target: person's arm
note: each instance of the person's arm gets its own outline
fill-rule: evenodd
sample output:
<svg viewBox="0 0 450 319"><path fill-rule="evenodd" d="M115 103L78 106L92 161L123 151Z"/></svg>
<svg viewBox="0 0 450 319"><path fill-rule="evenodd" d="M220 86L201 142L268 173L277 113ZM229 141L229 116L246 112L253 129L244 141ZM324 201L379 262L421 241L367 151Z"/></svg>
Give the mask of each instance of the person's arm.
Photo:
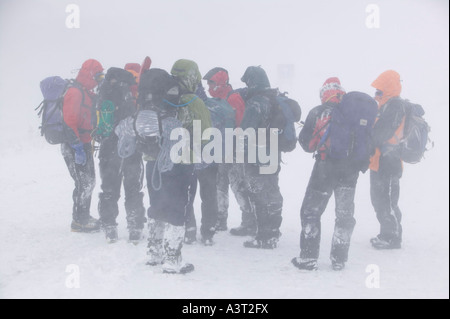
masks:
<svg viewBox="0 0 450 319"><path fill-rule="evenodd" d="M402 122L405 112L402 100L396 99L388 102L385 106L385 108L380 115L379 119L375 124L373 130L373 138L374 146L380 147L391 138L392 138Z"/></svg>
<svg viewBox="0 0 450 319"><path fill-rule="evenodd" d="M240 126L244 131L248 128L258 128L258 126L260 118L260 112L259 105L255 102L253 100L249 100L246 104L245 106L245 110L243 118Z"/></svg>
<svg viewBox="0 0 450 319"><path fill-rule="evenodd" d="M236 119L236 127L240 127L244 116L245 110L245 103L240 94L239 93L235 93L230 95L227 101L232 107L235 111Z"/></svg>
<svg viewBox="0 0 450 319"><path fill-rule="evenodd" d="M64 120L68 127L72 129L79 140L80 136L78 129L78 125L80 118L82 99L82 94L79 89L75 88L70 88L67 92L64 98L63 105L63 114Z"/></svg>

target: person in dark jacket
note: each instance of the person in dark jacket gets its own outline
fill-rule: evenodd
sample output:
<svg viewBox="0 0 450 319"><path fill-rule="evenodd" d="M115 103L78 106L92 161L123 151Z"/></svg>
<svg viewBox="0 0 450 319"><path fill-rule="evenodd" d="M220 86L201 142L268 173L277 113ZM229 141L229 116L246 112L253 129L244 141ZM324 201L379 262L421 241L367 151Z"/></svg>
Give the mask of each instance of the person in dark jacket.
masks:
<svg viewBox="0 0 450 319"><path fill-rule="evenodd" d="M260 169L261 165L257 159L257 163L246 163L244 173L250 200L256 216L257 224L257 232L255 237L248 241L244 242L244 247L249 248L273 249L277 247L278 241L281 235L280 228L282 221L282 216L283 198L280 192L279 183L280 161L280 156L278 156L278 169L275 173L269 174L262 174ZM266 73L261 67L250 66L246 70L241 80L247 85L248 89L245 102L245 111L241 126L243 130L251 128L258 132L259 128L266 129L270 126L273 90L270 89L270 83ZM266 137L266 147L270 149L269 140Z"/></svg>
<svg viewBox="0 0 450 319"><path fill-rule="evenodd" d="M108 117L109 110L102 110L104 103L113 103L114 110L112 123L102 123L107 127L99 127L102 131L97 134L100 142L99 162L100 176L102 181L98 207L101 225L105 233L108 242L112 243L118 241L117 218L119 211L118 202L123 184L125 195L125 206L130 242L137 243L141 240L145 221L145 210L143 202L144 195L142 191L143 186L144 168L141 153L137 151L129 157L122 159L118 153L118 138L114 131L120 121L136 113L137 108L132 89L136 84L135 75L123 69L114 67L107 70L104 82L100 88L99 113L102 120Z"/></svg>
<svg viewBox="0 0 450 319"><path fill-rule="evenodd" d="M301 224L302 228L300 238L300 256L292 259L294 266L303 270L316 270L318 266L317 261L319 256L321 235L321 217L325 210L329 200L333 193L335 194L336 206L336 219L331 251L332 266L335 271L343 269L347 260L351 236L356 222L354 218L354 199L356 186L359 173L359 169L343 163L336 163L327 158L326 154L327 146L321 139L329 123L332 110L341 100L345 93L338 78L334 77L326 80L320 91L321 105L314 107L309 113L299 137L299 143L306 152L313 153L316 161L308 184L301 208Z"/></svg>
<svg viewBox="0 0 450 319"><path fill-rule="evenodd" d="M90 59L84 62L76 78L75 84L69 88L64 97L63 106L63 114L65 123L72 129L76 136L77 140L72 143L64 143L61 147L63 157L69 170L71 176L75 182L75 188L73 192L73 220L71 226L71 230L75 232L91 232L98 231L100 227L99 221L90 216L90 210L92 195L95 185L95 168L93 154L91 144L91 134L93 127L91 116L95 101L96 96L93 91L103 79L104 75L102 65L96 60Z"/></svg>
<svg viewBox="0 0 450 319"><path fill-rule="evenodd" d="M155 156L146 154L147 166L147 182L149 186L150 206L148 211L149 223L149 233L148 254L150 258L148 265L155 266L161 264L164 272L174 274L192 272L195 267L191 264L183 262L182 253L183 242L186 230L185 225L187 209L189 202L189 189L193 179L194 166L191 158L188 162L174 163L172 169L161 174L161 184L159 190L154 186L152 173L157 164ZM141 78L139 100L149 98L150 107L157 107L161 109L170 109L170 113L179 121L181 126L189 132L192 137L194 120L200 121L202 132L211 126L210 114L204 103L195 93L201 80L201 76L197 64L190 60L182 59L175 62L171 70L171 76L161 69L150 69L143 76L155 74L150 84L156 87L154 92L147 92L141 96L144 78ZM168 96L176 92L176 96L172 98Z"/></svg>
<svg viewBox="0 0 450 319"><path fill-rule="evenodd" d="M404 101L400 98L401 88L402 90L400 76L396 71L389 70L382 73L371 85L376 89L375 98L379 106L379 115L373 130L373 143L376 148L375 154L371 158L370 170L371 200L380 224L380 232L378 236L371 239L372 246L377 249L397 249L401 248L402 238L402 226L401 224L402 214L398 205L400 190L400 181L403 171L403 165L399 155L395 147L398 143L402 135L404 126L405 116L405 112ZM419 111L423 114L423 108Z"/></svg>
<svg viewBox="0 0 450 319"><path fill-rule="evenodd" d="M227 223L229 203L229 190L230 186L240 207L242 214L242 218L241 225L230 230L230 234L240 236L255 235L257 227L256 222L256 218L251 206L246 187L244 176L244 164L234 163L223 163L219 164L217 180L217 185L218 205L219 209L218 216L218 222L216 228L217 231L224 231L228 229ZM203 78L207 82L209 94L214 98L225 100L229 103L235 112L235 127L239 127L243 117L245 109L245 103L241 95L237 91L233 91L232 87L229 83L229 77L227 69L216 67L207 72Z"/></svg>

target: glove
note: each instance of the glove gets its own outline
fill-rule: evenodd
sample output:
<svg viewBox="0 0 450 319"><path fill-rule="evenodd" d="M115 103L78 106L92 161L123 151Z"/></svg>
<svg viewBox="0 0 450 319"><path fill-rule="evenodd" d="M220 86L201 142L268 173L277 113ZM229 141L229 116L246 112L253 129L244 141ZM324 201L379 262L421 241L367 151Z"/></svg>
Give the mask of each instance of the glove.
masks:
<svg viewBox="0 0 450 319"><path fill-rule="evenodd" d="M75 151L75 162L76 164L84 166L85 165L87 161L87 157L84 149L84 145L81 141L80 143L74 144L71 145L71 146Z"/></svg>

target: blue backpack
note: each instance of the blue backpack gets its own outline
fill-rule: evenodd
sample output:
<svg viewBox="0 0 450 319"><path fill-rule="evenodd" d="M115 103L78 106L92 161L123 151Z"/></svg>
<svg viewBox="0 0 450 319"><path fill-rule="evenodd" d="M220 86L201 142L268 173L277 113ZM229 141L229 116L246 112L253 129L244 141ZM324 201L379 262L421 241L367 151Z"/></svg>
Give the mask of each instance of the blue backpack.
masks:
<svg viewBox="0 0 450 319"><path fill-rule="evenodd" d="M54 76L43 79L40 83L40 88L44 98L43 102L35 109L39 111L38 116L42 116L42 123L40 127L41 131L41 136L44 136L48 143L52 144L52 145L64 143L70 143L74 142L78 139L72 129L68 127L64 121L63 112L63 104L64 96L69 87L77 87L74 81L65 80L58 76ZM80 89L82 93L82 104L84 104L84 92Z"/></svg>
<svg viewBox="0 0 450 319"><path fill-rule="evenodd" d="M334 107L331 113L331 119L328 127L320 142L322 146L329 138L329 145L326 151L326 157L331 160L337 162L343 162L364 172L368 169L371 153L371 138L372 130L378 111L378 106L375 100L367 94L359 92L349 92L343 96L341 102Z"/></svg>

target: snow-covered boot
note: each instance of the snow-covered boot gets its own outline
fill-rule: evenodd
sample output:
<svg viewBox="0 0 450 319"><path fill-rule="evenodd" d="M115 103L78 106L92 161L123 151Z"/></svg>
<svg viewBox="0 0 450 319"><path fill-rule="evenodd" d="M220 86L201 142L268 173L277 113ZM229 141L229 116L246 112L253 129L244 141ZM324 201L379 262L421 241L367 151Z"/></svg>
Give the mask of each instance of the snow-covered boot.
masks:
<svg viewBox="0 0 450 319"><path fill-rule="evenodd" d="M227 223L227 219L225 218L218 218L218 219L217 223L215 227L216 231L227 231L228 229Z"/></svg>
<svg viewBox="0 0 450 319"><path fill-rule="evenodd" d="M143 229L131 228L129 230L129 242L134 244L137 245L143 238Z"/></svg>
<svg viewBox="0 0 450 319"><path fill-rule="evenodd" d="M194 267L192 264L184 263L183 264L181 251L183 243L183 239L185 234L185 226L175 226L166 222L165 227L163 243L165 255L165 259L163 263L163 272L171 274L185 274L193 271Z"/></svg>
<svg viewBox="0 0 450 319"><path fill-rule="evenodd" d="M230 229L230 234L236 236L255 236L257 232L257 224L255 212L251 211L242 212L242 220L241 225L235 228Z"/></svg>
<svg viewBox="0 0 450 319"><path fill-rule="evenodd" d="M98 220L92 217L89 217L86 222L84 222L73 220L71 224L71 231L74 232L89 233L98 232L100 229L100 224Z"/></svg>
<svg viewBox="0 0 450 319"><path fill-rule="evenodd" d="M309 258L304 258L296 257L291 260L291 261L293 265L297 268L301 270L311 271L315 271L319 268L318 267L317 259Z"/></svg>
<svg viewBox="0 0 450 319"><path fill-rule="evenodd" d="M243 246L246 248L268 249L273 249L277 248L278 243L279 239L277 237L273 237L273 238L261 240L259 239L252 239L244 242Z"/></svg>
<svg viewBox="0 0 450 319"><path fill-rule="evenodd" d="M114 243L118 241L118 231L117 226L104 226L103 229L104 230L106 239L108 243Z"/></svg>
<svg viewBox="0 0 450 319"><path fill-rule="evenodd" d="M195 227L186 227L186 229L184 239L184 243L188 244L189 245L194 244L197 240L197 228Z"/></svg>
<svg viewBox="0 0 450 319"><path fill-rule="evenodd" d="M165 222L153 219L149 219L148 224L149 231L148 246L148 250L147 254L150 258L146 265L152 266L156 266L162 264L164 260L164 253L163 242L165 227Z"/></svg>
<svg viewBox="0 0 450 319"><path fill-rule="evenodd" d="M376 237L371 239L370 241L372 245L375 249L382 250L401 249L401 241L399 240L392 239L390 240L384 239L379 235Z"/></svg>
<svg viewBox="0 0 450 319"><path fill-rule="evenodd" d="M335 271L340 271L344 269L345 267L345 263L343 262L332 261L332 269Z"/></svg>

